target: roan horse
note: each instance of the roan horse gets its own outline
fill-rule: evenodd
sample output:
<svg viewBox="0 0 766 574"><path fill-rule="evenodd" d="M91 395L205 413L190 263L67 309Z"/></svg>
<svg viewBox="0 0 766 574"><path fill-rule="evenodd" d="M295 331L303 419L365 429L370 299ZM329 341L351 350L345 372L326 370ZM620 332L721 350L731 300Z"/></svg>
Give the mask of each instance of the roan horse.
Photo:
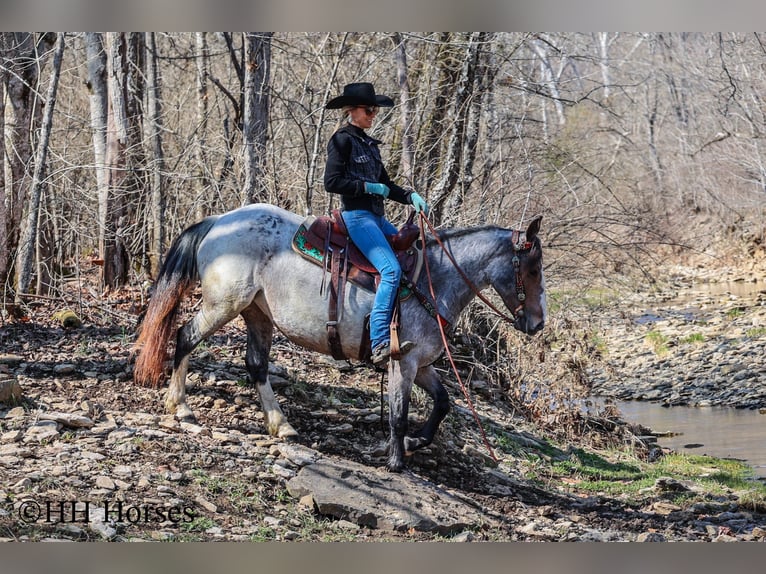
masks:
<svg viewBox="0 0 766 574"><path fill-rule="evenodd" d="M194 417L186 402L185 381L192 349L227 323L241 314L247 326L246 366L252 381L257 387L269 434L285 438L298 435L281 410L268 379L268 362L274 326L294 343L320 353L331 354L326 333L327 305L319 296L323 270L292 250L291 241L303 218L273 205L251 204L218 216L211 216L187 228L174 241L162 266L135 345L140 350L133 375L137 383L158 386L162 378L168 342L173 333L180 301L200 280L203 305L193 318L178 330L172 371L165 406L180 419ZM530 335L542 330L547 315L539 233L541 217L536 218L521 232L493 226L439 231L442 243L479 291L491 285L514 316L514 328ZM390 360L388 370L390 437L387 466L392 472L404 469L404 454L429 445L450 407L448 395L432 365L444 350L437 321L414 296L401 303L400 338L417 342L414 348L399 360ZM452 325L475 294L431 236L425 245L438 313ZM365 316L370 310L374 294L350 283L346 287L344 310L338 326L346 356L358 360ZM435 404L424 426L408 436L408 410L413 381L429 394ZM426 272L422 272L417 287L422 293L430 293Z"/></svg>

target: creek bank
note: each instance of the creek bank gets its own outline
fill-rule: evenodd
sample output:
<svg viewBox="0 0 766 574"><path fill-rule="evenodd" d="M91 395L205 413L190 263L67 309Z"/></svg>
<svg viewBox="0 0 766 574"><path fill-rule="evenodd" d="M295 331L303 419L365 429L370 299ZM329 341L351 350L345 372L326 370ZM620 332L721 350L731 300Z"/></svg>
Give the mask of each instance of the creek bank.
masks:
<svg viewBox="0 0 766 574"><path fill-rule="evenodd" d="M609 308L601 321L605 352L601 364L593 364L589 371L593 395L619 400L653 401L669 406L722 406L743 409L766 409L766 291L754 290L746 295L737 295L724 291L720 293L693 290L687 279L668 289L634 294L621 300L618 307Z"/></svg>

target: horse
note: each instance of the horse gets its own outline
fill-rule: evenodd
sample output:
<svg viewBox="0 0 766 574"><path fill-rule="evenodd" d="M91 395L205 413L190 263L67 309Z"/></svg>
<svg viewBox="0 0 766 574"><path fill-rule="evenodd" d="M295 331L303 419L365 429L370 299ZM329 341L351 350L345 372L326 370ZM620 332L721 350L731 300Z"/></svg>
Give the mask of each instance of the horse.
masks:
<svg viewBox="0 0 766 574"><path fill-rule="evenodd" d="M280 408L269 381L268 362L275 327L293 343L315 352L331 355L327 334L327 302L322 300L323 269L299 255L290 246L303 217L270 204L250 204L220 215L212 215L188 227L173 241L158 275L135 344L134 382L156 388L162 381L168 343L174 332L180 302L199 282L203 302L196 315L177 330L173 366L164 407L179 419L195 418L186 401L185 381L191 352L200 343L241 314L247 329L245 361L251 384L257 387L268 433L287 440L298 436ZM454 325L462 311L481 290L491 286L511 313L514 328L531 336L543 329L547 314L538 215L523 232L495 226L432 231L425 240L426 273L422 272L414 288L429 295L432 313L414 296L400 303L400 337L417 343L411 351L388 364L389 418L390 433L386 466L392 473L405 469L404 455L431 444L439 425L450 410L449 396L432 364L445 352L437 318ZM360 345L364 332L364 319L371 309L374 293L348 282L345 292L343 311L337 326L346 357L360 360ZM423 427L408 435L408 409L413 382L429 394L434 405ZM436 298L431 299L428 275ZM455 271L456 263L466 278Z"/></svg>

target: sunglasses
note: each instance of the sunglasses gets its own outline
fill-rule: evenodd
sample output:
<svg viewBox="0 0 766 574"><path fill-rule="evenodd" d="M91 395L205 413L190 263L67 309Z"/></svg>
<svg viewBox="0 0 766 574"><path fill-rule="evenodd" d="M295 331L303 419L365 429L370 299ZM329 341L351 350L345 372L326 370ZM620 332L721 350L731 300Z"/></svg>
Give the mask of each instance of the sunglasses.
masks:
<svg viewBox="0 0 766 574"><path fill-rule="evenodd" d="M378 113L379 111L379 106L357 106L357 108L360 108L365 110L366 115L371 116Z"/></svg>

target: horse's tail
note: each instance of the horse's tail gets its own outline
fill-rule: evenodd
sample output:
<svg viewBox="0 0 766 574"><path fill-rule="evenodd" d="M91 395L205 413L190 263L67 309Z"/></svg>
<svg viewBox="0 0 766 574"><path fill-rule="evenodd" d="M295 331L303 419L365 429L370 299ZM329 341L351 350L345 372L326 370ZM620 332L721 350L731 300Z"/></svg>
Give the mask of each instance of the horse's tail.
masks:
<svg viewBox="0 0 766 574"><path fill-rule="evenodd" d="M167 345L176 328L176 319L180 302L194 286L198 280L197 251L200 243L210 230L219 216L210 216L184 230L173 242L167 254L153 289L149 305L138 328L138 336L134 346L138 353L134 368L134 381L142 385L157 387L161 380L167 355Z"/></svg>

